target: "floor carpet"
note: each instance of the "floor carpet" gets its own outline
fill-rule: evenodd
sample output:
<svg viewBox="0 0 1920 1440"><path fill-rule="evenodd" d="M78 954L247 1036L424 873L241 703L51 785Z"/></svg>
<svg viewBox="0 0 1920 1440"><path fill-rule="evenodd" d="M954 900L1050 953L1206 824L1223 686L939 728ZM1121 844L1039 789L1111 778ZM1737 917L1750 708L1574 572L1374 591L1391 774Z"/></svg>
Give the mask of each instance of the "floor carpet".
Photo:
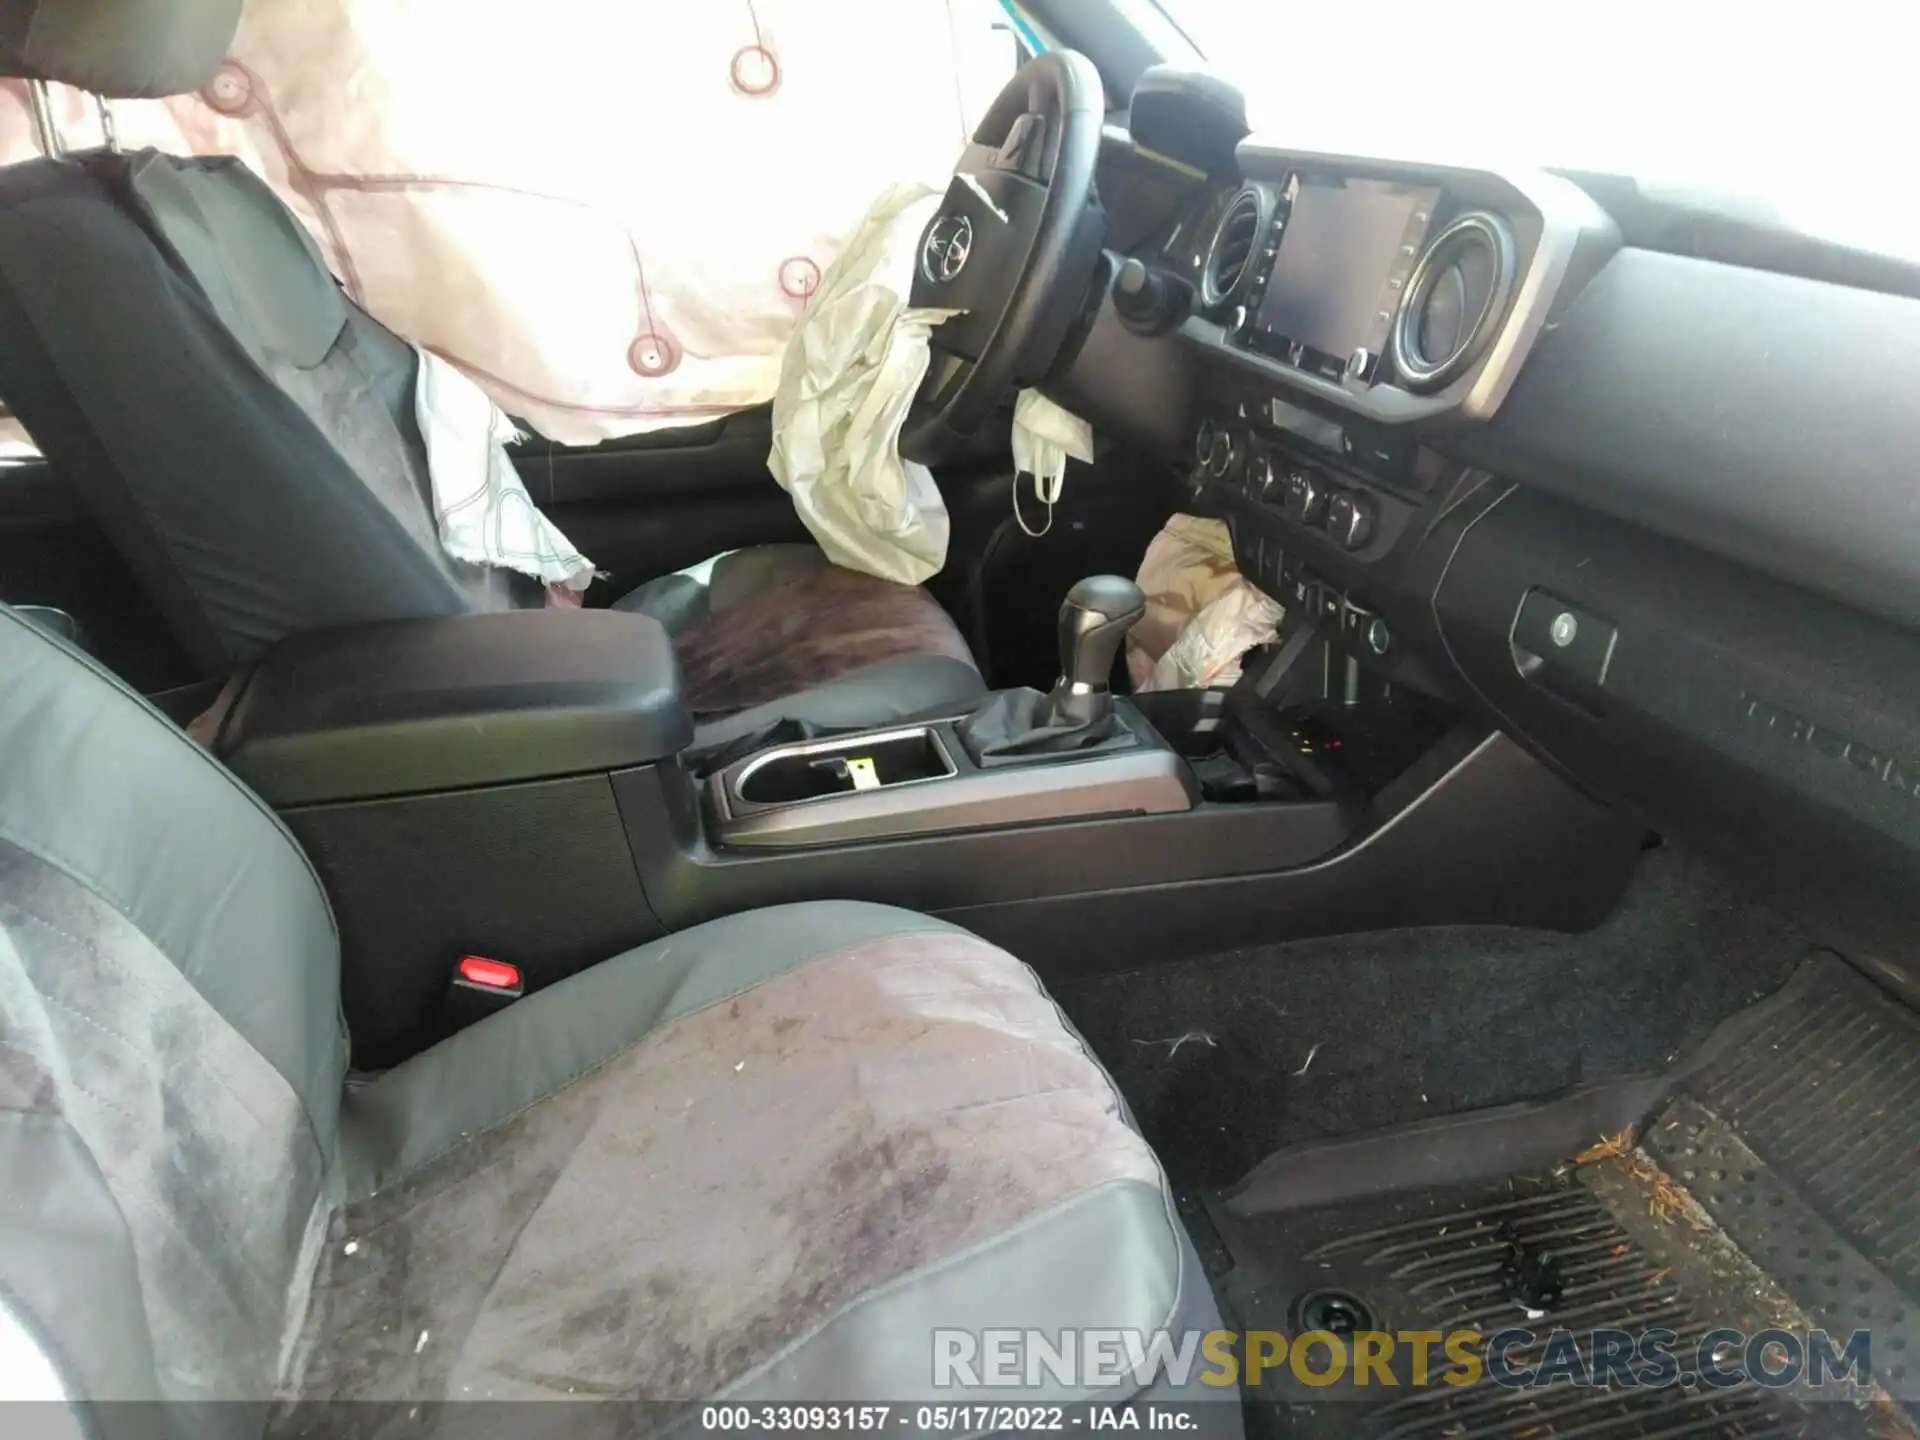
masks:
<svg viewBox="0 0 1920 1440"><path fill-rule="evenodd" d="M1379 932L1275 945L1054 985L1056 998L1112 1072L1178 1186L1228 1185L1274 1148L1304 1140L1365 1131L1427 1116L1547 1096L1578 1083L1659 1068L1733 1012L1781 986L1813 945L1797 928L1683 853L1668 847L1649 852L1621 907L1599 928L1577 935L1496 927L1455 927Z"/></svg>

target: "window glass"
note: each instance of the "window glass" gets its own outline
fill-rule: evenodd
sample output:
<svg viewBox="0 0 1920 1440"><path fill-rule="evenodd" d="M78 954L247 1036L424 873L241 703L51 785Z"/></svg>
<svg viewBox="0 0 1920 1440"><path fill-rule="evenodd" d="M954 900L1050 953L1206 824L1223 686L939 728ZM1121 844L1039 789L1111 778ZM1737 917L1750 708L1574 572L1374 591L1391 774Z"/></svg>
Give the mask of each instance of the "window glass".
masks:
<svg viewBox="0 0 1920 1440"><path fill-rule="evenodd" d="M1543 4L1536 0L1485 0L1468 6L1404 0L1324 5L1301 0L1159 0L1162 7L1222 74L1244 89L1255 130L1292 148L1406 157L1475 165L1523 164L1628 175L1654 191L1711 197L1748 218L1891 254L1920 257L1920 237L1901 181L1911 132L1912 59L1920 42L1920 7L1881 0L1835 0L1831 4L1730 7L1718 0L1666 0L1659 4Z"/></svg>

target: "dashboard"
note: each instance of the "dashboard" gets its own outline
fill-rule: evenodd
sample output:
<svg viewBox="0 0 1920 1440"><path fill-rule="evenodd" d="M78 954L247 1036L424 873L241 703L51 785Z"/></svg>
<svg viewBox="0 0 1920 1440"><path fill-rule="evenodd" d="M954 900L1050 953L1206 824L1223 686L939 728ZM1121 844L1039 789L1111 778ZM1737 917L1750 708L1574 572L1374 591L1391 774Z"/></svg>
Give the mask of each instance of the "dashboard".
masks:
<svg viewBox="0 0 1920 1440"><path fill-rule="evenodd" d="M1684 214L1653 221L1650 203L1626 181L1301 151L1254 134L1129 236L1126 252L1191 297L1165 330L1117 344L1102 379L1124 401L1103 409L1098 385L1056 392L1103 431L1169 452L1181 509L1227 520L1239 569L1378 684L1409 687L1481 713L1574 783L1730 864L1841 946L1920 992L1920 491L1920 277Z"/></svg>
<svg viewBox="0 0 1920 1440"><path fill-rule="evenodd" d="M1489 418L1498 411L1577 264L1616 249L1619 234L1608 216L1572 182L1538 172L1472 172L1303 153L1252 144L1241 149L1242 183L1219 190L1183 219L1160 253L1159 261L1186 273L1199 301L1182 334L1190 342L1237 361L1242 369L1345 411L1384 423Z"/></svg>
<svg viewBox="0 0 1920 1440"><path fill-rule="evenodd" d="M1207 368L1192 429L1189 507L1231 520L1240 570L1298 614L1314 614L1352 653L1389 670L1400 664L1392 602L1391 564L1417 538L1423 515L1467 484L1467 469L1421 441L1424 433L1484 421L1498 412L1579 259L1609 253L1619 239L1605 213L1569 182L1538 174L1510 176L1305 153L1248 143L1238 153L1239 176L1194 203L1156 250L1156 263L1184 276L1195 300L1178 338Z"/></svg>

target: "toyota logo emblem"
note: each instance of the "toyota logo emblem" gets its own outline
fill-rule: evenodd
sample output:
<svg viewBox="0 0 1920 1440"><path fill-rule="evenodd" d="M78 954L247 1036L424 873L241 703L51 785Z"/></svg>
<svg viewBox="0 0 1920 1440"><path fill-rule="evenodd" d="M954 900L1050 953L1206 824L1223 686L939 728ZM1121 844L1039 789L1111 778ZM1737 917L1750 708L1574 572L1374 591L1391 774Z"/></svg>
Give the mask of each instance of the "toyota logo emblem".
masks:
<svg viewBox="0 0 1920 1440"><path fill-rule="evenodd" d="M964 215L945 215L936 220L928 233L922 249L921 266L924 275L931 282L944 284L953 281L964 268L969 257L974 238L972 219Z"/></svg>

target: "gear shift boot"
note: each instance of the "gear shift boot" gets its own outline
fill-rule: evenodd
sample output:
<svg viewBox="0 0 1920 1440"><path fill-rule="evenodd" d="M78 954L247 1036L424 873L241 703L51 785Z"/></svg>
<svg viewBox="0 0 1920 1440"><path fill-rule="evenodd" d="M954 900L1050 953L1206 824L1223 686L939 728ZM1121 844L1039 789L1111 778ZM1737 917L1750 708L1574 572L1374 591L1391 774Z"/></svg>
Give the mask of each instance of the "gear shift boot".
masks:
<svg viewBox="0 0 1920 1440"><path fill-rule="evenodd" d="M1094 576L1077 583L1069 593L1060 613L1061 678L1049 696L1029 689L998 693L958 725L958 733L975 761L985 767L1053 755L1083 755L1133 746L1138 740L1116 716L1108 683L1122 641L1146 608L1144 594L1134 582L1117 576Z"/></svg>
<svg viewBox="0 0 1920 1440"><path fill-rule="evenodd" d="M1055 757L1089 756L1136 746L1138 740L1113 710L1111 697L1106 695L1107 709L1097 720L1085 724L1058 718L1053 710L1053 697L1028 687L994 694L977 711L957 723L956 729L972 760L985 769Z"/></svg>

